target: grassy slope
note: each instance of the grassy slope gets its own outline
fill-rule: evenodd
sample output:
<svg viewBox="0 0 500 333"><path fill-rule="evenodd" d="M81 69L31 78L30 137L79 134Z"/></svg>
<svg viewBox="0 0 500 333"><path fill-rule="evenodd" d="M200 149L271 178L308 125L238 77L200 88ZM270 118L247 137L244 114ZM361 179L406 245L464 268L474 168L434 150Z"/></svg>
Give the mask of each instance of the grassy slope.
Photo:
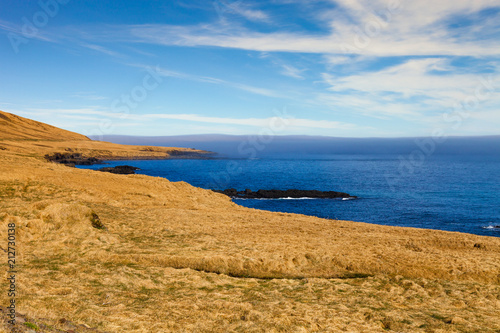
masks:
<svg viewBox="0 0 500 333"><path fill-rule="evenodd" d="M5 112L0 111L0 139L5 140L42 140L75 141L91 141L88 138L80 134L68 131L46 124Z"/></svg>
<svg viewBox="0 0 500 333"><path fill-rule="evenodd" d="M6 239L6 223L15 221L18 227L19 289L19 310L59 327L58 319L63 318L111 332L144 332L189 331L203 332L254 331L298 332L319 331L382 332L388 330L403 332L496 332L500 330L500 239L456 233L381 226L351 222L327 220L299 215L265 212L239 207L222 195L163 179L139 175L123 176L70 168L46 162L35 153L30 156L18 150L0 150L0 239ZM94 229L91 224L92 212L97 213L108 230ZM7 302L6 293L0 293L2 304ZM5 291L6 285L3 279L0 287Z"/></svg>
<svg viewBox="0 0 500 333"><path fill-rule="evenodd" d="M207 152L194 149L166 147L150 147L130 145L122 145L99 141L93 141L82 135L61 129L39 122L35 121L12 114L0 111L0 150L6 150L32 156L40 156L57 152L66 153L66 152L79 153L87 157L94 157L105 159L164 158L168 157L173 151L190 152L196 152L202 154Z"/></svg>

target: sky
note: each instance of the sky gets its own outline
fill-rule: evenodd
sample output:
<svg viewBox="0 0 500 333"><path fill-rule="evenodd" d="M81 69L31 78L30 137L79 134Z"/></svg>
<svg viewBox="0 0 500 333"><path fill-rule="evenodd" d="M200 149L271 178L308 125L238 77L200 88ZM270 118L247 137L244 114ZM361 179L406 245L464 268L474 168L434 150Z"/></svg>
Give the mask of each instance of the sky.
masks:
<svg viewBox="0 0 500 333"><path fill-rule="evenodd" d="M500 0L269 0L265 1L231 0L122 1L94 0L0 0L0 109L87 135L148 135L160 136L213 133L247 135L316 135L340 137L400 137L458 135L500 135Z"/></svg>

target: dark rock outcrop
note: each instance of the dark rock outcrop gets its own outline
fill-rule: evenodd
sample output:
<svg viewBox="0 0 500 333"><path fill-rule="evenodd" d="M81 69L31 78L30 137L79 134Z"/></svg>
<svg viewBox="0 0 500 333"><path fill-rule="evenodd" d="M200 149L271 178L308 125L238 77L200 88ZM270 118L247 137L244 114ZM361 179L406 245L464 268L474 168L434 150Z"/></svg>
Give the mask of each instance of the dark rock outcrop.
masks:
<svg viewBox="0 0 500 333"><path fill-rule="evenodd" d="M216 192L224 194L232 198L253 199L269 199L292 198L356 198L356 196L352 196L347 193L331 191L305 190L290 189L288 190L263 190L261 189L255 192L249 189L242 191L238 191L232 187L231 189L221 190L213 190Z"/></svg>
<svg viewBox="0 0 500 333"><path fill-rule="evenodd" d="M69 166L82 165L90 165L102 163L101 160L94 157L85 157L78 153L54 153L45 155L45 159L49 161L64 164Z"/></svg>
<svg viewBox="0 0 500 333"><path fill-rule="evenodd" d="M102 223L98 215L94 212L92 212L91 217L91 223L92 227L93 227L97 229L107 230L106 226Z"/></svg>
<svg viewBox="0 0 500 333"><path fill-rule="evenodd" d="M135 174L135 171L140 169L139 168L131 166L125 165L121 165L123 166L110 167L106 167L98 169L97 171L106 172L117 174Z"/></svg>

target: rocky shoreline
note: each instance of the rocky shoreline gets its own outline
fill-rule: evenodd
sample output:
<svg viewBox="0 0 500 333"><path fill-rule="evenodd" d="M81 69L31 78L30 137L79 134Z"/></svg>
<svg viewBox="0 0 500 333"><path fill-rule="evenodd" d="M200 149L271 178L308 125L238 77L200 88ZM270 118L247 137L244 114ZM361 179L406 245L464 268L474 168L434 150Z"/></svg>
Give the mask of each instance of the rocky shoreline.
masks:
<svg viewBox="0 0 500 333"><path fill-rule="evenodd" d="M280 190L272 189L270 190L260 189L255 192L249 189L242 191L232 188L224 190L212 190L215 192L223 194L236 199L279 199L288 198L297 199L301 198L326 199L356 199L357 197L344 192L294 189ZM93 157L87 157L79 153L70 152L66 153L61 153L45 154L45 159L49 161L62 164L73 167L77 165L86 165L103 164L103 160ZM96 171L127 175L134 174L139 168L127 165L122 165L113 167L104 167L96 170ZM206 155L195 152L186 152L178 150L174 150L164 159L173 158L197 158L206 159L211 158ZM110 158L113 160L118 160L121 158ZM145 159L143 156L136 159ZM134 158L127 157L129 160Z"/></svg>
<svg viewBox="0 0 500 333"><path fill-rule="evenodd" d="M79 153L54 153L52 154L47 154L44 156L46 160L57 163L63 164L68 166L83 165L90 165L99 164L103 161L94 157L86 157Z"/></svg>
<svg viewBox="0 0 500 333"><path fill-rule="evenodd" d="M217 153L211 152L194 152L177 150L174 150L163 156L111 156L98 158L94 157L87 157L79 153L70 152L62 153L57 152L52 154L47 154L44 156L47 161L58 163L73 167L77 165L85 165L104 164L104 160L149 160L172 159L211 159ZM143 151L149 151L148 149Z"/></svg>
<svg viewBox="0 0 500 333"><path fill-rule="evenodd" d="M242 191L232 188L224 190L212 190L215 192L223 194L236 199L279 199L288 198L297 199L301 198L324 199L356 199L357 197L344 192L294 189L280 190L272 189L270 190L260 189L255 192L249 189ZM73 167L77 165L85 165L104 164L103 160L93 157L87 157L79 153L70 152L66 153L61 153L45 154L45 159L49 161L62 164ZM122 165L113 167L104 167L96 170L96 171L127 175L134 174L139 168L127 165ZM202 154L195 152L186 152L178 150L174 150L164 159L175 158L188 158L209 159L210 157L206 154ZM116 157L109 160L121 160ZM132 156L125 159L134 159ZM143 156L136 159L145 159ZM153 159L159 159L157 156Z"/></svg>
<svg viewBox="0 0 500 333"><path fill-rule="evenodd" d="M119 165L121 166L109 167L104 167L96 170L96 171L113 173L114 174L135 174L136 169L137 171L141 169L136 167L125 165Z"/></svg>
<svg viewBox="0 0 500 333"><path fill-rule="evenodd" d="M239 191L233 188L229 189L223 190L212 190L215 192L224 194L232 198L243 199L273 199L292 198L296 199L301 198L311 198L334 199L343 198L350 199L354 199L358 197L342 192L329 191L307 190L290 189L286 190L278 190L274 189L270 190L266 190L260 189L255 192L249 189L243 191Z"/></svg>

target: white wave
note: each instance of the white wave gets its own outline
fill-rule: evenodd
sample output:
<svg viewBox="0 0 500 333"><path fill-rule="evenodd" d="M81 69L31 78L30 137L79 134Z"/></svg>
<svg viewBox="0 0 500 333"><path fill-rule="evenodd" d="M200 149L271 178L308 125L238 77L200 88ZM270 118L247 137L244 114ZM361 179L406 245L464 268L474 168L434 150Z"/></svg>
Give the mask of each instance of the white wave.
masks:
<svg viewBox="0 0 500 333"><path fill-rule="evenodd" d="M357 199L353 197L349 197L347 198L342 198L343 201L349 200L353 200Z"/></svg>
<svg viewBox="0 0 500 333"><path fill-rule="evenodd" d="M483 227L483 229L496 229L500 230L500 225L491 225Z"/></svg>

